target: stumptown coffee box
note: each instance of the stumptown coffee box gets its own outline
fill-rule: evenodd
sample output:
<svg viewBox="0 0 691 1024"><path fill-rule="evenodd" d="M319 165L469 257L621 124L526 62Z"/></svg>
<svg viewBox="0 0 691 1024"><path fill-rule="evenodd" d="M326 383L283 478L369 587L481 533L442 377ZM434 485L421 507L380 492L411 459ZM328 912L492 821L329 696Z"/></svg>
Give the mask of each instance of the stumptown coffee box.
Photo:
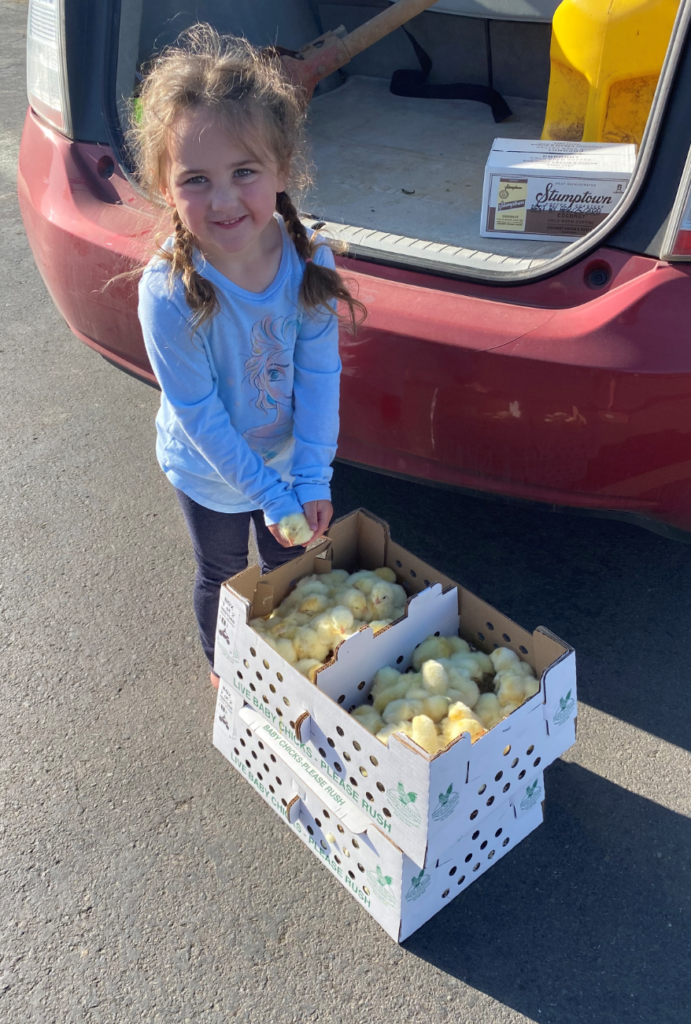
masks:
<svg viewBox="0 0 691 1024"><path fill-rule="evenodd" d="M345 795L340 785L293 735L246 704L235 689L223 680L219 686L213 737L215 746L310 850L395 941L403 941L505 855L543 821L544 781L541 769L535 770L514 789L511 799L498 804L479 825L472 825L429 866L421 869Z"/></svg>
<svg viewBox="0 0 691 1024"><path fill-rule="evenodd" d="M485 169L480 232L482 236L566 241L580 238L596 227L620 202L634 168L637 147L631 144L562 142L546 140L495 139Z"/></svg>
<svg viewBox="0 0 691 1024"><path fill-rule="evenodd" d="M460 837L475 833L484 820L493 816L575 741L576 707L575 655L573 649L541 626L531 634L485 602L392 541L387 524L362 509L334 523L323 543L263 577L255 566L226 582L221 591L214 667L224 683L224 693L231 692L298 753L303 763L333 788L353 811L358 811L420 869L433 867ZM386 747L348 712L366 701L378 668L389 664L404 672L416 647L430 634L459 635L487 653L498 645L510 647L534 668L541 690L473 744L465 733L433 757L403 734L394 734ZM302 577L339 568L351 571L376 568L388 565L410 594L403 617L374 636L368 625L344 641L316 674L314 684L295 670L249 624L250 619L271 613Z"/></svg>

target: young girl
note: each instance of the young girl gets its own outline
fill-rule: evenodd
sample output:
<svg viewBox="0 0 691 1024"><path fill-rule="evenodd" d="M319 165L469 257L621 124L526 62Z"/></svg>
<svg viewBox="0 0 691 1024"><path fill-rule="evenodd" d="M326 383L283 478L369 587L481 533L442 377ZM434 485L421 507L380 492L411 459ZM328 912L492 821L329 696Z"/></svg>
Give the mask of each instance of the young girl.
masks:
<svg viewBox="0 0 691 1024"><path fill-rule="evenodd" d="M140 182L150 199L169 206L173 232L146 267L139 288L139 315L147 351L163 394L156 422L158 461L177 493L192 540L197 567L193 605L214 686L213 655L220 584L247 566L249 529L254 531L262 572L277 567L301 551L284 539L277 525L285 515L304 512L314 540L325 532L331 519L330 483L338 433L339 361L337 299L347 304L350 324L365 309L352 297L336 271L330 248L303 227L288 192L303 161L302 140L305 111L298 92L284 77L277 61L266 58L243 39L219 36L210 26L197 25L155 60L143 83L138 117L129 133Z"/></svg>

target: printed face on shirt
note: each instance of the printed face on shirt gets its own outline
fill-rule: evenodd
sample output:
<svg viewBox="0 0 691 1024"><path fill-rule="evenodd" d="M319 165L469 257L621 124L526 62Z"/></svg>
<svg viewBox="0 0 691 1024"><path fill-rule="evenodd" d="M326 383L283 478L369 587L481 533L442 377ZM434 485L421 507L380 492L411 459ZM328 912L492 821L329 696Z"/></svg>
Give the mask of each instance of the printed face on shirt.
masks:
<svg viewBox="0 0 691 1024"><path fill-rule="evenodd" d="M274 217L277 193L285 189L286 182L275 161L258 138L253 138L251 147L232 136L203 108L192 108L179 116L170 132L162 194L167 203L176 208L185 226L195 235L200 250L213 265L235 254L260 256L264 245L270 242L277 227Z"/></svg>

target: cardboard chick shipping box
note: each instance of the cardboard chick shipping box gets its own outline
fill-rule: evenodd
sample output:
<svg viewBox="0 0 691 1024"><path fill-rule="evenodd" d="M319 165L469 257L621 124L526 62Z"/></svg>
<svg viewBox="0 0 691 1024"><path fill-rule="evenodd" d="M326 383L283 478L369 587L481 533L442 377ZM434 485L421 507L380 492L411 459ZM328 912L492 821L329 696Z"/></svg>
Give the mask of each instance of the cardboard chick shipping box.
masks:
<svg viewBox="0 0 691 1024"><path fill-rule="evenodd" d="M549 140L500 139L495 139L485 168L480 233L484 237L522 238L536 240L576 240L591 231L615 208L623 196L635 164L636 148L633 144L561 142Z"/></svg>
<svg viewBox="0 0 691 1024"><path fill-rule="evenodd" d="M362 509L334 523L322 544L263 577L256 566L229 580L221 590L214 668L224 682L281 735L308 752L312 765L422 869L435 862L452 842L495 812L537 769L542 770L575 742L576 694L574 650L541 626L532 634L392 541L387 524ZM391 736L387 747L348 713L367 700L377 669L389 664L404 672L410 665L414 650L429 634L458 635L462 637L487 653L499 645L509 647L534 667L541 690L473 744L465 733L433 757L400 732ZM403 617L375 635L367 625L344 641L311 682L283 659L249 624L250 619L272 612L301 577L334 569L372 569L388 565L411 593Z"/></svg>
<svg viewBox="0 0 691 1024"><path fill-rule="evenodd" d="M270 723L263 714L247 706L234 688L222 681L218 693L213 736L215 746L312 852L395 941L403 941L505 855L543 821L544 780L540 769L527 776L510 801L504 800L478 827L473 826L449 846L433 865L421 869L342 794L340 788L328 775L322 774L309 748L293 739Z"/></svg>

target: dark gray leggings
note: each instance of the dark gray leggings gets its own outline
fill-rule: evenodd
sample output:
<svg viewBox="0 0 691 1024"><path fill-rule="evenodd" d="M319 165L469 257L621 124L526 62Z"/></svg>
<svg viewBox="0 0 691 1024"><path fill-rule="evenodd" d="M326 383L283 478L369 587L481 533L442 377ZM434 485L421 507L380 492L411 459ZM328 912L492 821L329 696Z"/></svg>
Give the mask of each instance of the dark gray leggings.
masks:
<svg viewBox="0 0 691 1024"><path fill-rule="evenodd" d="M249 533L251 528L257 545L261 573L278 567L304 551L302 547L283 548L266 528L262 511L234 513L217 512L200 505L177 488L177 494L192 541L197 568L194 585L193 600L202 646L212 669L220 590L221 584L248 566Z"/></svg>

